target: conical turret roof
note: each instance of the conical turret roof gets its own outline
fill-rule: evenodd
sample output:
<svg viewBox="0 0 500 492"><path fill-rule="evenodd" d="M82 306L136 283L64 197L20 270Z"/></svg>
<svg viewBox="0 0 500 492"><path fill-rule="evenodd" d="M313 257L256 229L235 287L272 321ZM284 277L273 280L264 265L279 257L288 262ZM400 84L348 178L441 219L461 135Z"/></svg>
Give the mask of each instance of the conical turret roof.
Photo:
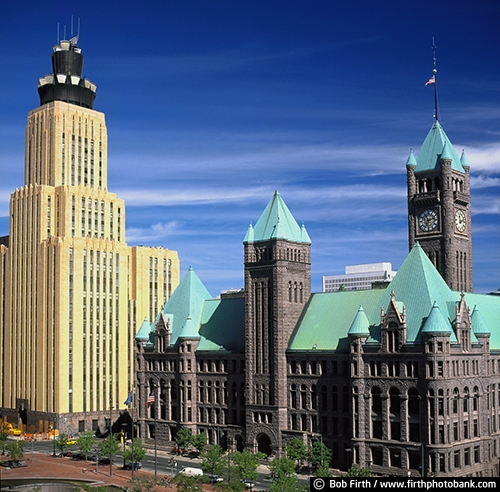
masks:
<svg viewBox="0 0 500 492"><path fill-rule="evenodd" d="M273 197L266 207L254 227L251 224L244 238L244 244L248 243L266 241L273 239L284 239L299 243L311 244L310 238L304 226L300 227L277 191L275 191Z"/></svg>
<svg viewBox="0 0 500 492"><path fill-rule="evenodd" d="M459 157L439 122L436 120L423 143L416 158L416 164L415 172L426 171L441 168L440 160L443 158L451 159L451 165L453 169L461 172L465 172Z"/></svg>

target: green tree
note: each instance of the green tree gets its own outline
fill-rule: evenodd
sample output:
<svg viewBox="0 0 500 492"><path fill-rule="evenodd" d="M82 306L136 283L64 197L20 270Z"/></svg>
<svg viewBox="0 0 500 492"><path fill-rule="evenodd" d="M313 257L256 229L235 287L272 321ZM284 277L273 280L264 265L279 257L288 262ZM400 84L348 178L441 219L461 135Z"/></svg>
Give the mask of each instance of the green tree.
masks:
<svg viewBox="0 0 500 492"><path fill-rule="evenodd" d="M207 443L207 437L206 433L202 432L202 433L196 435L192 435L191 442L191 443L200 454L202 453Z"/></svg>
<svg viewBox="0 0 500 492"><path fill-rule="evenodd" d="M143 475L139 476L135 475L128 483L129 485L127 489L129 492L160 492L164 486L166 488L166 483L164 480L157 478Z"/></svg>
<svg viewBox="0 0 500 492"><path fill-rule="evenodd" d="M286 442L285 448L286 456L290 459L296 463L296 465L300 465L301 462L306 459L308 455L307 448L303 440L298 438L294 438Z"/></svg>
<svg viewBox="0 0 500 492"><path fill-rule="evenodd" d="M102 457L112 457L117 454L120 449L120 439L118 434L114 434L111 439L107 438L102 440L99 444L99 455Z"/></svg>
<svg viewBox="0 0 500 492"><path fill-rule="evenodd" d="M203 492L202 486L203 480L203 476L188 476L180 473L175 476L173 480L177 487L177 492Z"/></svg>
<svg viewBox="0 0 500 492"><path fill-rule="evenodd" d="M92 451L95 445L95 436L93 431L87 431L80 435L77 440L77 444L81 451L85 453L85 460L87 460L87 454Z"/></svg>
<svg viewBox="0 0 500 492"><path fill-rule="evenodd" d="M68 441L68 435L65 433L60 433L56 439L55 440L55 446L60 452L62 457L63 456L65 455L65 449L68 448L67 439Z"/></svg>
<svg viewBox="0 0 500 492"><path fill-rule="evenodd" d="M201 458L201 466L205 474L212 474L221 475L224 467L223 461L224 457L224 451L220 445L214 445L207 450L202 453Z"/></svg>
<svg viewBox="0 0 500 492"><path fill-rule="evenodd" d="M239 478L247 479L256 480L258 476L257 469L259 462L259 457L255 455L246 449L241 452L237 451L231 454L231 459L233 463L237 466L239 473Z"/></svg>
<svg viewBox="0 0 500 492"><path fill-rule="evenodd" d="M301 486L295 474L295 463L287 457L282 457L282 458L273 460L269 465L269 467L273 481L272 482L269 490L272 492L297 492L305 489Z"/></svg>
<svg viewBox="0 0 500 492"><path fill-rule="evenodd" d="M332 454L329 448L325 445L323 441L315 441L312 445L310 449L308 454L308 458L311 464L316 468L328 468L332 458Z"/></svg>
<svg viewBox="0 0 500 492"><path fill-rule="evenodd" d="M0 433L0 447L2 451L2 455L5 455L6 445L8 441L8 437L9 435L7 432L3 431L1 432Z"/></svg>
<svg viewBox="0 0 500 492"><path fill-rule="evenodd" d="M177 433L175 437L175 441L177 445L178 450L183 448L183 450L187 449L192 442L193 435L191 429L185 428L181 428Z"/></svg>
<svg viewBox="0 0 500 492"><path fill-rule="evenodd" d="M14 441L8 442L5 446L7 453L13 461L20 461L24 458L24 453L23 451L27 441L21 440Z"/></svg>
<svg viewBox="0 0 500 492"><path fill-rule="evenodd" d="M347 477L368 477L370 476L370 472L369 468L365 467L363 468L359 467L359 465L355 463L351 467L347 472Z"/></svg>
<svg viewBox="0 0 500 492"><path fill-rule="evenodd" d="M133 438L133 457L132 454L132 445L127 443L124 453L124 459L127 461L135 462L143 460L146 455L146 450L143 445L141 438Z"/></svg>

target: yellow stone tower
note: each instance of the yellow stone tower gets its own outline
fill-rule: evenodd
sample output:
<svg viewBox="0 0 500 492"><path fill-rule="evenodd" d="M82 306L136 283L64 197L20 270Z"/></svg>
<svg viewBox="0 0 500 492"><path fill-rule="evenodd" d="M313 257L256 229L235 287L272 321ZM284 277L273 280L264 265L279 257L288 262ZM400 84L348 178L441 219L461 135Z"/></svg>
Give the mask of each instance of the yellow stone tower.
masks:
<svg viewBox="0 0 500 492"><path fill-rule="evenodd" d="M28 114L25 144L25 185L11 194L10 211L11 217L9 237L0 241L0 309L2 361L0 413L29 431L45 431L53 424L63 432L74 433L103 427L104 419L117 414L133 385L133 342L138 318L140 324L145 316L151 320L179 283L179 260L176 252L161 248L129 247L125 241L125 203L107 189L107 132L104 114L93 109L96 86L82 76L83 58L76 38L55 45L52 57L53 72L39 81L40 106Z"/></svg>

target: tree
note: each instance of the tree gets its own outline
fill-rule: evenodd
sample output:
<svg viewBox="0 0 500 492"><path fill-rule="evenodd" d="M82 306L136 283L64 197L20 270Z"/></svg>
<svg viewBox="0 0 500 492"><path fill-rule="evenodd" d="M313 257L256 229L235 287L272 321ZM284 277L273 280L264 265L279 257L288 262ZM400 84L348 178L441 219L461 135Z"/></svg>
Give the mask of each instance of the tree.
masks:
<svg viewBox="0 0 500 492"><path fill-rule="evenodd" d="M61 456L65 456L65 450L68 446L67 442L68 438L68 435L64 433L60 433L55 441L55 444L56 448L60 450Z"/></svg>
<svg viewBox="0 0 500 492"><path fill-rule="evenodd" d="M7 432L3 431L1 432L0 433L0 448L2 451L2 455L4 455L5 454L6 446L8 439L9 434Z"/></svg>
<svg viewBox="0 0 500 492"><path fill-rule="evenodd" d="M133 457L132 454L132 445L127 443L124 453L124 459L127 461L131 461L135 462L143 460L146 455L146 450L143 445L142 440L138 438L133 438Z"/></svg>
<svg viewBox="0 0 500 492"><path fill-rule="evenodd" d="M286 442L285 448L286 456L293 461L298 465L300 465L300 462L306 459L308 455L306 446L303 440L298 438L294 438Z"/></svg>
<svg viewBox="0 0 500 492"><path fill-rule="evenodd" d="M309 451L308 456L310 463L316 468L328 468L329 465L332 458L332 454L329 448L325 445L323 441L315 441L312 445Z"/></svg>
<svg viewBox="0 0 500 492"><path fill-rule="evenodd" d="M359 465L355 463L352 466L347 472L347 477L368 477L370 476L370 472L369 468L365 467L363 468L359 467Z"/></svg>
<svg viewBox="0 0 500 492"><path fill-rule="evenodd" d="M178 492L203 492L202 485L203 480L202 476L188 476L180 473L175 476L176 477L172 480L176 483Z"/></svg>
<svg viewBox="0 0 500 492"><path fill-rule="evenodd" d="M202 453L201 467L206 474L213 474L220 475L224 467L223 461L224 457L224 451L220 445L214 445L206 451Z"/></svg>
<svg viewBox="0 0 500 492"><path fill-rule="evenodd" d="M87 431L80 435L77 440L77 444L81 451L85 453L85 460L87 460L87 453L91 452L95 445L95 434L91 431Z"/></svg>
<svg viewBox="0 0 500 492"><path fill-rule="evenodd" d="M258 476L257 469L259 457L255 455L246 449L241 452L237 451L231 454L231 459L238 469L240 478L254 480L256 480Z"/></svg>
<svg viewBox="0 0 500 492"><path fill-rule="evenodd" d="M272 492L297 492L305 489L300 484L295 474L295 462L286 457L273 460L269 465L273 482L272 482L269 490Z"/></svg>
<svg viewBox="0 0 500 492"><path fill-rule="evenodd" d="M5 448L8 454L13 461L21 461L24 456L23 450L27 442L23 440L17 440L12 442L8 442L5 446Z"/></svg>
<svg viewBox="0 0 500 492"><path fill-rule="evenodd" d="M99 445L99 455L103 457L113 457L120 449L120 443L119 434L115 434L111 439L107 438L101 441Z"/></svg>
<svg viewBox="0 0 500 492"><path fill-rule="evenodd" d="M191 443L201 455L207 443L207 437L206 433L202 432L202 433L196 435L192 435L191 442Z"/></svg>
<svg viewBox="0 0 500 492"><path fill-rule="evenodd" d="M158 478L146 476L140 475L142 476L136 476L128 482L129 486L127 489L130 492L160 492L162 487L166 487L166 482L163 480Z"/></svg>
<svg viewBox="0 0 500 492"><path fill-rule="evenodd" d="M185 428L181 428L177 433L175 437L175 441L177 445L178 450L183 449L187 449L192 442L193 435L191 429Z"/></svg>

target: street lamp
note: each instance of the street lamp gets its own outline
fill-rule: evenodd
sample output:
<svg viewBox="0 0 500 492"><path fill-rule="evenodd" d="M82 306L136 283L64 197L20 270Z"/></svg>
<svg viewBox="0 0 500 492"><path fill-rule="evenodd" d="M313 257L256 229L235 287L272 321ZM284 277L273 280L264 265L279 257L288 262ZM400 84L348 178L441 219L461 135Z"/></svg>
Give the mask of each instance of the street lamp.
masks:
<svg viewBox="0 0 500 492"><path fill-rule="evenodd" d="M158 387L156 383L155 383L153 387L154 395L153 409L154 417L154 457L155 455L154 468L155 478L157 478L157 417L158 395Z"/></svg>

